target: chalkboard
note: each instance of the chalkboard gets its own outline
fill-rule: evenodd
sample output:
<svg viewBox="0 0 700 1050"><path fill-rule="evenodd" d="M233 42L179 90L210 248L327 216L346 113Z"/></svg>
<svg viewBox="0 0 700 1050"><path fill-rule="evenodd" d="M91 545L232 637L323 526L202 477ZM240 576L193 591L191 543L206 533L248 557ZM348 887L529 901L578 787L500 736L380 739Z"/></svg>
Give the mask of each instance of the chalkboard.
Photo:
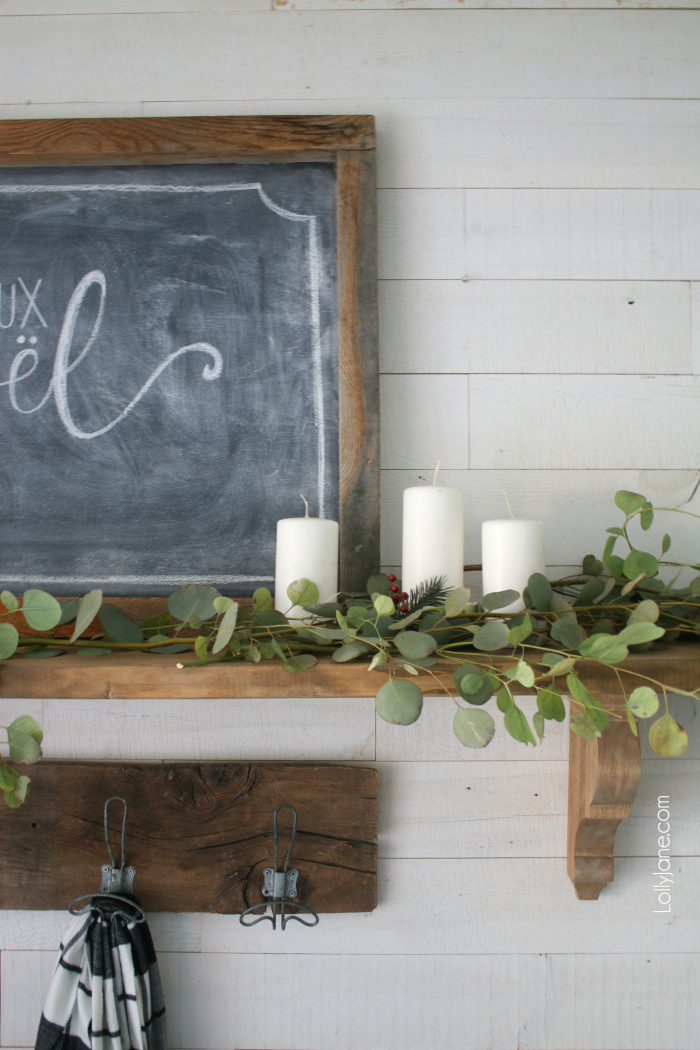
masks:
<svg viewBox="0 0 700 1050"><path fill-rule="evenodd" d="M36 585L64 595L98 587L113 595L161 595L186 582L211 583L228 594L245 594L273 582L276 520L303 513L302 492L313 515L339 520L341 501L337 171L333 160L285 161L151 165L46 165L0 168L0 535L3 584L15 590Z"/></svg>

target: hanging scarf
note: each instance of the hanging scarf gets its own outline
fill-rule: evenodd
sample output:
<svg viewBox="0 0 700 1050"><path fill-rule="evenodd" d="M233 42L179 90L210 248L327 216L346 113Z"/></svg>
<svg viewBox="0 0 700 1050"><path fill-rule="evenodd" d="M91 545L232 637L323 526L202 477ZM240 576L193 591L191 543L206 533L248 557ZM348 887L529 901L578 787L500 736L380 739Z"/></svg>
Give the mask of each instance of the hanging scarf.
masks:
<svg viewBox="0 0 700 1050"><path fill-rule="evenodd" d="M57 963L37 1034L35 1050L165 1050L165 1010L156 955L147 923L136 923L137 912L123 902L101 896L93 901L89 913L76 916L64 934Z"/></svg>

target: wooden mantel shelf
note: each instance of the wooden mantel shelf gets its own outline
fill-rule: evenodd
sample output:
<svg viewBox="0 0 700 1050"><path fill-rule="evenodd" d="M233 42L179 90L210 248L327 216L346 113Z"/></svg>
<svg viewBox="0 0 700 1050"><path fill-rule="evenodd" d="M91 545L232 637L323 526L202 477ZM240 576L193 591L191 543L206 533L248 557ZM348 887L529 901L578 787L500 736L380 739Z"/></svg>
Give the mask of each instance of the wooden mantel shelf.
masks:
<svg viewBox="0 0 700 1050"><path fill-rule="evenodd" d="M92 658L70 653L51 659L35 660L16 655L0 665L0 696L6 698L170 699L348 697L373 697L382 681L379 673L368 673L366 663L337 664L323 657L314 668L300 675L287 674L278 660L259 664L223 663L186 671L176 667L183 655L161 656L132 652ZM568 828L568 871L579 899L595 899L614 875L613 856L615 834L620 821L628 817L638 787L641 765L639 742L625 722L615 722L600 738L589 742L570 732ZM650 676L671 688L693 689L700 686L700 643L671 644L666 649L629 656L625 669ZM577 672L591 691L607 705L619 704L620 685L614 670L588 660L577 664ZM428 694L439 692L432 677L412 678ZM484 662L502 666L510 661L502 657L483 656ZM447 673L455 666L444 662L434 668ZM513 682L514 691L520 694L532 692ZM630 690L637 684L633 677L624 676Z"/></svg>
<svg viewBox="0 0 700 1050"><path fill-rule="evenodd" d="M37 660L16 655L0 665L0 697L31 698L175 699L293 697L373 697L382 681L382 670L368 673L366 662L335 663L329 658L322 658L312 670L296 675L286 673L278 660L253 664L227 662L189 670L179 670L176 664L193 659L190 653L158 656L146 653L128 652L93 658L69 652L59 657ZM667 649L630 656L624 666L631 671L649 675L671 687L690 689L700 686L700 643L673 643ZM593 693L611 695L619 692L618 679L613 669L590 661L581 661L576 671ZM411 679L428 694L439 692L432 677L426 675ZM508 666L510 659L481 654L485 664ZM433 669L449 673L455 665L443 662ZM521 695L532 692L513 682L513 691ZM628 678L631 689L635 680Z"/></svg>

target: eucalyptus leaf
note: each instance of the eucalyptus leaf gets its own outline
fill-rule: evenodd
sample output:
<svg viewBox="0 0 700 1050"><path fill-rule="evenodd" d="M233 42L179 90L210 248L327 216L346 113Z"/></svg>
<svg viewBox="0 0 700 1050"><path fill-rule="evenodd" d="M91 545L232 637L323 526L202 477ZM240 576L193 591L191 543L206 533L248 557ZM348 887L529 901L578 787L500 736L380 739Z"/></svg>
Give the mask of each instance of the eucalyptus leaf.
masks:
<svg viewBox="0 0 700 1050"><path fill-rule="evenodd" d="M6 805L10 808L18 808L22 804L21 800L17 799L13 791L4 791L4 798Z"/></svg>
<svg viewBox="0 0 700 1050"><path fill-rule="evenodd" d="M60 626L70 622L76 618L79 607L79 601L67 600L59 603L61 607L61 615L57 626Z"/></svg>
<svg viewBox="0 0 700 1050"><path fill-rule="evenodd" d="M596 576L592 577L594 578L589 579L583 587L578 597L574 603L574 607L583 606L587 606L594 603L596 598L600 597L603 593L605 588L605 582Z"/></svg>
<svg viewBox="0 0 700 1050"><path fill-rule="evenodd" d="M13 613L19 610L19 601L10 590L3 590L0 594L0 599L8 612Z"/></svg>
<svg viewBox="0 0 700 1050"><path fill-rule="evenodd" d="M455 714L453 722L454 732L458 739L464 746L474 749L479 749L487 746L493 738L495 731L495 724L488 712L481 710L467 709L460 707Z"/></svg>
<svg viewBox="0 0 700 1050"><path fill-rule="evenodd" d="M155 655L166 655L180 653L190 651L190 645L182 643L176 643L165 646L161 646L146 650L143 651Z"/></svg>
<svg viewBox="0 0 700 1050"><path fill-rule="evenodd" d="M415 632L408 632L404 631L397 634L393 639L394 643L401 654L405 657L409 659L426 657L436 650L437 644L432 635Z"/></svg>
<svg viewBox="0 0 700 1050"><path fill-rule="evenodd" d="M417 610L400 620L392 622L389 628L393 631L401 630L410 625L423 616L424 612L422 608Z"/></svg>
<svg viewBox="0 0 700 1050"><path fill-rule="evenodd" d="M57 626L61 617L61 607L59 602L44 590L28 589L23 594L22 612L29 626L38 631L48 631Z"/></svg>
<svg viewBox="0 0 700 1050"><path fill-rule="evenodd" d="M597 633L592 635L580 644L579 651L584 658L597 660L606 664L611 665L622 662L628 656L628 648L620 642L620 636L603 633Z"/></svg>
<svg viewBox="0 0 700 1050"><path fill-rule="evenodd" d="M345 629L339 628L335 629L331 628L320 628L314 627L308 629L308 634L313 638L323 643L327 644L333 641L355 637L355 630Z"/></svg>
<svg viewBox="0 0 700 1050"><path fill-rule="evenodd" d="M625 627L617 637L620 643L626 645L638 645L658 639L664 635L664 628L655 623L649 622L635 622Z"/></svg>
<svg viewBox="0 0 700 1050"><path fill-rule="evenodd" d="M538 710L545 719L563 722L566 715L565 705L561 696L554 688L543 688L538 691L537 700Z"/></svg>
<svg viewBox="0 0 700 1050"><path fill-rule="evenodd" d="M602 735L591 718L582 711L572 716L570 723L570 729L582 737L587 740L592 740Z"/></svg>
<svg viewBox="0 0 700 1050"><path fill-rule="evenodd" d="M35 738L28 734L16 734L9 743L9 751L10 759L14 762L32 764L38 761L41 757L41 749L39 744Z"/></svg>
<svg viewBox="0 0 700 1050"><path fill-rule="evenodd" d="M197 638L194 644L194 649L197 656L200 660L206 659L208 652L208 637L200 635Z"/></svg>
<svg viewBox="0 0 700 1050"><path fill-rule="evenodd" d="M627 626L645 622L654 623L658 620L660 613L659 607L656 602L650 599L646 599L635 606L627 621Z"/></svg>
<svg viewBox="0 0 700 1050"><path fill-rule="evenodd" d="M10 742L20 735L26 735L30 736L40 745L43 740L43 732L40 726L32 716L26 714L17 717L13 721L7 728L7 735Z"/></svg>
<svg viewBox="0 0 700 1050"><path fill-rule="evenodd" d="M418 676L418 672L415 667L409 664L404 663L400 666L402 666L406 672L414 676Z"/></svg>
<svg viewBox="0 0 700 1050"><path fill-rule="evenodd" d="M316 665L317 659L312 654L302 653L285 660L282 665L285 671L291 674L297 674L305 671Z"/></svg>
<svg viewBox="0 0 700 1050"><path fill-rule="evenodd" d="M370 576L366 585L367 594L373 595L377 593L389 596L390 594L391 582L386 574L382 573Z"/></svg>
<svg viewBox="0 0 700 1050"><path fill-rule="evenodd" d="M315 604L319 601L319 591L317 585L313 582L305 578L294 581L287 587L287 595L292 605L302 607Z"/></svg>
<svg viewBox="0 0 700 1050"><path fill-rule="evenodd" d="M506 684L498 690L496 697L497 706L500 711L505 714L514 704L514 700L510 689Z"/></svg>
<svg viewBox="0 0 700 1050"><path fill-rule="evenodd" d="M545 722L544 717L540 711L537 711L533 717L533 724L540 742L543 740L545 729Z"/></svg>
<svg viewBox="0 0 700 1050"><path fill-rule="evenodd" d="M261 658L261 652L258 646L257 646L251 641L246 649L244 653L244 659L249 662L256 663L260 662ZM289 661L285 661L285 663Z"/></svg>
<svg viewBox="0 0 700 1050"><path fill-rule="evenodd" d="M100 624L112 642L133 644L144 642L144 635L141 629L123 612L115 606L104 602L100 607L98 615Z"/></svg>
<svg viewBox="0 0 700 1050"><path fill-rule="evenodd" d="M493 592L486 595L481 598L480 603L484 611L489 612L502 609L516 602L521 596L519 592L511 589L498 592Z"/></svg>
<svg viewBox="0 0 700 1050"><path fill-rule="evenodd" d="M617 507L628 516L646 505L648 501L645 497L639 494L625 490L619 490L615 495L614 499Z"/></svg>
<svg viewBox="0 0 700 1050"><path fill-rule="evenodd" d="M626 708L639 718L646 719L651 717L658 711L659 705L659 700L657 694L650 688L646 686L642 686L634 689L626 702Z"/></svg>
<svg viewBox="0 0 700 1050"><path fill-rule="evenodd" d="M499 620L491 620L475 628L469 628L473 633L473 643L476 648L483 651L494 651L502 648L508 644L508 628L506 624Z"/></svg>
<svg viewBox="0 0 700 1050"><path fill-rule="evenodd" d="M516 666L509 670L508 677L512 680L516 680L526 688L530 688L533 686L535 677L533 669L525 661L521 659Z"/></svg>
<svg viewBox="0 0 700 1050"><path fill-rule="evenodd" d="M543 574L535 573L529 577L527 588L531 604L537 611L544 612L549 610L551 600L553 596L553 592L549 582Z"/></svg>
<svg viewBox="0 0 700 1050"><path fill-rule="evenodd" d="M4 761L0 761L0 790L5 791L14 791L18 779L18 775L15 770L7 766Z"/></svg>
<svg viewBox="0 0 700 1050"><path fill-rule="evenodd" d="M250 626L252 630L266 629L272 633L278 633L289 630L289 623L284 615L280 612L274 609L266 609L257 614L253 620Z"/></svg>
<svg viewBox="0 0 700 1050"><path fill-rule="evenodd" d="M459 678L458 687L461 694L466 696L470 696L479 692L483 687L486 676L482 673L476 673L472 671Z"/></svg>
<svg viewBox="0 0 700 1050"><path fill-rule="evenodd" d="M662 552L663 554L667 553L671 546L671 538L669 534L665 534L662 540Z"/></svg>
<svg viewBox="0 0 700 1050"><path fill-rule="evenodd" d="M653 522L654 514L653 509L650 504L649 506L645 506L640 515L640 524L643 531L648 531Z"/></svg>
<svg viewBox="0 0 700 1050"><path fill-rule="evenodd" d="M30 778L25 775L17 777L17 782L12 793L16 801L21 804L26 798L28 786L30 782Z"/></svg>
<svg viewBox="0 0 700 1050"><path fill-rule="evenodd" d="M550 667L550 671L545 673L546 677L553 676L554 677L569 673L575 665L575 659L570 657L562 657L562 654L556 653L548 654L543 655L543 661Z"/></svg>
<svg viewBox="0 0 700 1050"><path fill-rule="evenodd" d="M603 591L592 601L594 605L602 604L612 591L616 584L616 580L614 578L606 581Z"/></svg>
<svg viewBox="0 0 700 1050"><path fill-rule="evenodd" d="M234 600L232 598L225 596L219 596L213 600L213 605L217 614L225 614L226 610L232 605Z"/></svg>
<svg viewBox="0 0 700 1050"><path fill-rule="evenodd" d="M391 626L393 621L390 616L378 616L376 623L369 621L365 621L362 627L362 636L374 639L381 638L383 639L392 638Z"/></svg>
<svg viewBox="0 0 700 1050"><path fill-rule="evenodd" d="M604 567L601 561L597 560L593 554L588 554L583 558L582 569L585 574L597 577L602 573Z"/></svg>
<svg viewBox="0 0 700 1050"><path fill-rule="evenodd" d="M6 660L16 651L19 641L19 635L15 626L8 623L0 623L0 660Z"/></svg>
<svg viewBox="0 0 700 1050"><path fill-rule="evenodd" d="M506 712L504 718L504 724L507 731L513 738L520 742L536 746L537 742L525 715L517 706L514 702Z"/></svg>
<svg viewBox="0 0 700 1050"><path fill-rule="evenodd" d="M533 628L531 620L528 614L525 614L523 622L514 626L511 626L508 632L508 643L514 646L517 646L523 643L533 632Z"/></svg>
<svg viewBox="0 0 700 1050"><path fill-rule="evenodd" d="M70 640L72 642L79 638L92 623L100 608L102 603L102 591L98 589L94 589L89 592L80 600L78 610L76 616L76 621L74 630Z"/></svg>
<svg viewBox="0 0 700 1050"><path fill-rule="evenodd" d="M86 646L78 648L77 655L83 657L92 657L108 655L112 654L112 650L108 648L93 646Z"/></svg>
<svg viewBox="0 0 700 1050"><path fill-rule="evenodd" d="M623 572L628 580L632 580L643 574L648 577L655 577L659 570L659 564L657 559L652 555L642 551L632 550L623 563Z"/></svg>
<svg viewBox="0 0 700 1050"><path fill-rule="evenodd" d="M189 584L178 589L169 596L167 605L169 613L177 620L185 624L193 614L199 616L202 621L208 620L215 615L214 600L221 595L215 588L208 586Z"/></svg>
<svg viewBox="0 0 700 1050"><path fill-rule="evenodd" d="M211 652L215 655L225 648L229 643L236 626L239 607L237 602L231 602L225 610L222 620L219 626L215 640Z"/></svg>
<svg viewBox="0 0 700 1050"><path fill-rule="evenodd" d="M447 618L453 618L462 614L471 603L471 592L469 588L459 587L448 592L445 600L444 613Z"/></svg>
<svg viewBox="0 0 700 1050"><path fill-rule="evenodd" d="M378 667L382 666L387 663L389 658L387 653L382 650L378 650L374 655L366 670L371 671Z"/></svg>
<svg viewBox="0 0 700 1050"><path fill-rule="evenodd" d="M653 750L662 757L678 757L684 753L688 746L688 738L687 734L671 715L667 712L651 725L649 732L649 742Z"/></svg>
<svg viewBox="0 0 700 1050"><path fill-rule="evenodd" d="M374 608L378 616L392 616L395 610L395 606L391 597L379 593L375 593L371 595Z"/></svg>
<svg viewBox="0 0 700 1050"><path fill-rule="evenodd" d="M253 594L252 601L253 614L257 615L260 613L273 608L273 599L271 593L268 588L263 587L255 590ZM216 609L216 601L214 604ZM219 608L217 612L221 611Z"/></svg>
<svg viewBox="0 0 700 1050"><path fill-rule="evenodd" d="M339 663L347 662L367 653L371 647L360 640L356 640L345 644L333 651L332 660Z"/></svg>
<svg viewBox="0 0 700 1050"><path fill-rule="evenodd" d="M381 687L377 693L375 703L377 712L382 719L392 724L409 725L415 722L421 714L423 703L423 693L416 684L406 680L391 676Z"/></svg>

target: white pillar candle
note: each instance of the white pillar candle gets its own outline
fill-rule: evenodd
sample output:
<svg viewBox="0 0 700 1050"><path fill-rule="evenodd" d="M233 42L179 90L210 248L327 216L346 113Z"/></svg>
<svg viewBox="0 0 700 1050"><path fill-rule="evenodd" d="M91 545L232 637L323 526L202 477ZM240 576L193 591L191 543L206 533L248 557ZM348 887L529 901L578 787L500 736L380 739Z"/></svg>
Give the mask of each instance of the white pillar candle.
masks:
<svg viewBox="0 0 700 1050"><path fill-rule="evenodd" d="M299 605L292 608L287 593L288 585L299 579L305 578L318 585L320 602L334 600L338 590L338 569L339 527L337 521L308 517L282 519L277 522L276 564L275 577L275 608L287 616L299 618L307 615Z"/></svg>
<svg viewBox="0 0 700 1050"><path fill-rule="evenodd" d="M508 590L518 591L522 595L530 576L535 573L545 573L544 524L540 520L507 518L482 522L482 573L484 594ZM517 613L525 608L524 601L520 598L499 611Z"/></svg>
<svg viewBox="0 0 700 1050"><path fill-rule="evenodd" d="M403 508L402 584L404 591L409 592L421 584L434 577L445 577L449 588L461 587L463 583L464 545L464 497L461 489L433 485L409 488L404 491Z"/></svg>

